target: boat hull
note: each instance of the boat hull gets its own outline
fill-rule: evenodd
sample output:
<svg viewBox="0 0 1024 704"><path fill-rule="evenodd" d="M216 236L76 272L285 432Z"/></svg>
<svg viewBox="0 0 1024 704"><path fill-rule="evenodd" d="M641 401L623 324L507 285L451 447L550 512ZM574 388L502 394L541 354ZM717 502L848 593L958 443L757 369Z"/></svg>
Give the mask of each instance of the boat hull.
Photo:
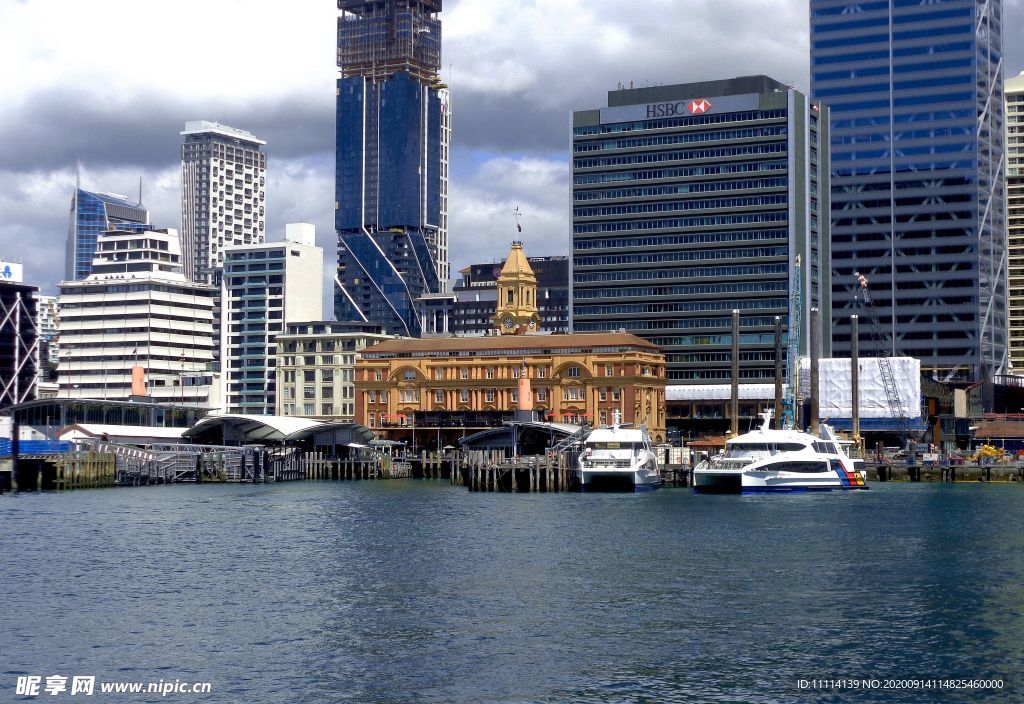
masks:
<svg viewBox="0 0 1024 704"><path fill-rule="evenodd" d="M579 470L582 491L587 492L612 491L633 491L637 492L654 490L661 486L662 480L659 474L655 471L643 469L635 470L629 469L615 470L583 468Z"/></svg>
<svg viewBox="0 0 1024 704"><path fill-rule="evenodd" d="M791 474L772 472L755 472L740 470L725 471L695 470L693 480L694 492L703 494L724 493L738 494L743 493L783 493L825 491L868 490L867 482L851 480L830 472L814 474Z"/></svg>

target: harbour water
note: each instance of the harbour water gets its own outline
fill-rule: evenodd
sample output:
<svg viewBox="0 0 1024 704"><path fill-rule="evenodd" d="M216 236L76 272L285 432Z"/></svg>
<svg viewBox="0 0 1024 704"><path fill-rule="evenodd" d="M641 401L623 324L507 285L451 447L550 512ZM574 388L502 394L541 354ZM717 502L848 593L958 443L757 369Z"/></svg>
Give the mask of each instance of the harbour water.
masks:
<svg viewBox="0 0 1024 704"><path fill-rule="evenodd" d="M0 590L0 701L12 701L18 674L96 675L98 681L209 681L213 691L203 695L96 695L85 701L322 702L821 702L1024 701L1024 486L876 484L867 492L766 496L697 496L682 488L643 494L476 494L435 480L379 482L309 482L248 486L173 486L0 496ZM994 678L1004 680L1003 691L816 692L797 689L799 680L854 678Z"/></svg>

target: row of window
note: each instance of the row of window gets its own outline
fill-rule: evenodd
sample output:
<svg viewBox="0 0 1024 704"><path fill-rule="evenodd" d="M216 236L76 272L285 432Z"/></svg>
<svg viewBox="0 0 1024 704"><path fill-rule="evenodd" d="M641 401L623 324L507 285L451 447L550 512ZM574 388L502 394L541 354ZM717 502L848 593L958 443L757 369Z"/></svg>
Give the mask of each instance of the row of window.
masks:
<svg viewBox="0 0 1024 704"><path fill-rule="evenodd" d="M946 26L930 26L924 28L889 32L851 37L823 39L812 41L812 52L820 49L844 47L854 44L890 43L894 44L907 39L928 38L940 36L974 34L974 24L973 22Z"/></svg>
<svg viewBox="0 0 1024 704"><path fill-rule="evenodd" d="M290 400L297 398L298 388L286 384L283 388L283 399ZM317 386L304 386L302 389L302 397L305 399L317 399ZM334 390L333 386L321 386L320 391L319 398L330 399L334 397ZM354 387L350 385L344 386L340 390L340 397L344 399L350 399L354 398Z"/></svg>
<svg viewBox="0 0 1024 704"><path fill-rule="evenodd" d="M769 206L785 206L788 201L787 194L765 194L753 196L740 196L724 198L700 199L633 204L629 204L574 208L574 218L596 217L618 215L678 212L684 211Z"/></svg>
<svg viewBox="0 0 1024 704"><path fill-rule="evenodd" d="M574 225L574 234L644 230L675 229L689 227L698 227L725 226L751 223L784 222L788 220L788 214L785 210L768 212L697 216L648 220L638 220L622 222L608 222Z"/></svg>
<svg viewBox="0 0 1024 704"><path fill-rule="evenodd" d="M651 330L686 329L721 328L731 328L731 317L714 318L670 319L667 320L655 319L650 320L630 318L626 327L631 332ZM621 319L610 321L596 321L587 323L587 331L615 331L621 329L624 323ZM769 327L774 325L775 316L741 317L740 326L745 327Z"/></svg>
<svg viewBox="0 0 1024 704"><path fill-rule="evenodd" d="M816 72L813 77L814 82L822 82L832 80L847 80L877 76L888 76L890 69L888 63L883 65L871 66L854 65L847 69ZM970 68L973 64L973 59L968 57L943 60L935 60L919 63L894 64L891 69L894 74L941 70L952 68Z"/></svg>
<svg viewBox="0 0 1024 704"><path fill-rule="evenodd" d="M637 236L625 238L575 238L573 244L574 250L632 248L644 247L655 248L717 243L739 243L762 240L786 240L788 236L787 229L772 229L768 230L746 230L735 232L690 233L653 236Z"/></svg>
<svg viewBox="0 0 1024 704"><path fill-rule="evenodd" d="M646 187L575 191L574 196L575 201L647 197L692 193L737 190L749 190L771 188L787 188L788 181L785 177L738 180L697 182Z"/></svg>
<svg viewBox="0 0 1024 704"><path fill-rule="evenodd" d="M787 114L785 109L773 109L769 110L708 114L701 115L604 124L596 126L574 128L574 136L582 136L646 130L666 129L678 127L755 121L784 118Z"/></svg>
<svg viewBox="0 0 1024 704"><path fill-rule="evenodd" d="M577 142L574 146L575 153L655 146L713 141L724 141L786 135L788 131L786 124L721 130L681 133L653 136Z"/></svg>
<svg viewBox="0 0 1024 704"><path fill-rule="evenodd" d="M764 276L774 274L784 274L788 272L788 264L765 264L761 265L748 265L705 267L697 267L684 269L621 271L600 272L585 274L574 274L574 283L580 283L641 280L687 278L717 278L727 276Z"/></svg>
<svg viewBox="0 0 1024 704"><path fill-rule="evenodd" d="M652 152L582 158L574 159L573 165L574 169L606 167L611 166L693 160L698 159L715 159L739 156L786 153L788 146L785 141L771 143L728 146L702 149L694 149L678 151Z"/></svg>
<svg viewBox="0 0 1024 704"><path fill-rule="evenodd" d="M726 174L785 170L788 165L785 159L758 161L668 168L593 174L578 174L573 178L574 185L584 185L600 183L608 183L702 176L708 176Z"/></svg>
<svg viewBox="0 0 1024 704"><path fill-rule="evenodd" d="M626 287L614 288L579 289L575 291L575 299L582 300L608 298L616 299L633 297L648 298L667 296L681 297L694 296L713 296L734 293L757 293L789 290L786 278L772 280L762 280L751 282L743 282L664 286Z"/></svg>
<svg viewBox="0 0 1024 704"><path fill-rule="evenodd" d="M958 52L974 52L973 42L968 41L933 44L927 43L892 47L892 56L895 58L907 56L948 54ZM874 49L866 51L857 51L828 55L812 54L813 65L855 63L877 60L884 60L888 61L890 57L888 49Z"/></svg>
<svg viewBox="0 0 1024 704"><path fill-rule="evenodd" d="M578 256L574 262L574 267L648 264L656 264L669 262L706 261L737 259L787 257L789 248L784 247L770 247L723 249L686 250L682 251L593 256Z"/></svg>
<svg viewBox="0 0 1024 704"><path fill-rule="evenodd" d="M316 413L317 405L314 403L306 403L302 405L302 411L301 415L309 417L319 415ZM335 415L335 404L331 403L324 403L320 405L320 415L325 416L331 416ZM339 404L340 415L346 417L352 417L354 414L353 404L349 403ZM283 415L293 416L297 415L296 410L296 404L286 402L283 406Z"/></svg>
<svg viewBox="0 0 1024 704"><path fill-rule="evenodd" d="M769 298L753 300L712 300L689 302L653 303L633 304L575 306L574 316L601 315L619 315L643 313L671 313L728 310L787 309L788 301L784 298Z"/></svg>

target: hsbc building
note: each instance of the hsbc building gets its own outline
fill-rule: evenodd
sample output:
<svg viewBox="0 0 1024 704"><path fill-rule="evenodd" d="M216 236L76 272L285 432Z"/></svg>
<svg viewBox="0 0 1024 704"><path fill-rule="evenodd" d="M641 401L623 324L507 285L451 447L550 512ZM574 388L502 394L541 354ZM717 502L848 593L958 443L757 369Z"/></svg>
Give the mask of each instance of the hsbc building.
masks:
<svg viewBox="0 0 1024 704"><path fill-rule="evenodd" d="M829 305L828 196L828 121L823 108L789 86L762 75L718 81L610 90L607 106L573 113L573 189L572 324L575 332L627 330L658 344L667 356L669 385L729 384L731 377L731 310L740 309L741 383L772 383L774 372L774 320L800 320L801 348L808 347L810 307L827 311ZM829 353L828 334L822 335L824 354ZM801 296L791 295L799 283Z"/></svg>

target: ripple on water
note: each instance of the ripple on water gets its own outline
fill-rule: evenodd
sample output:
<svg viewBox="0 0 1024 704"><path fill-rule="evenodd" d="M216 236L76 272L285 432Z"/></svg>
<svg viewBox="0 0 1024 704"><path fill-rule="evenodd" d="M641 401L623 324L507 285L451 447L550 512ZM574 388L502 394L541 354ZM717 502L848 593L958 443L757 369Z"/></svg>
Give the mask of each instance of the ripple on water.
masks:
<svg viewBox="0 0 1024 704"><path fill-rule="evenodd" d="M187 679L213 682L214 693L203 701L504 702L782 702L843 700L797 692L798 678L1004 676L1013 686L1022 681L1024 608L1024 536L1013 520L1024 507L1024 487L879 486L867 493L761 497L697 497L684 490L665 490L649 495L475 495L435 482L404 481L243 486L186 486L0 497L0 533L6 538L0 578L7 600L0 614L0 651L6 670L4 690L18 673L96 674L100 679ZM855 701L929 701L927 694L858 694ZM958 699L1020 702L1018 691ZM933 701L959 701L951 693Z"/></svg>

